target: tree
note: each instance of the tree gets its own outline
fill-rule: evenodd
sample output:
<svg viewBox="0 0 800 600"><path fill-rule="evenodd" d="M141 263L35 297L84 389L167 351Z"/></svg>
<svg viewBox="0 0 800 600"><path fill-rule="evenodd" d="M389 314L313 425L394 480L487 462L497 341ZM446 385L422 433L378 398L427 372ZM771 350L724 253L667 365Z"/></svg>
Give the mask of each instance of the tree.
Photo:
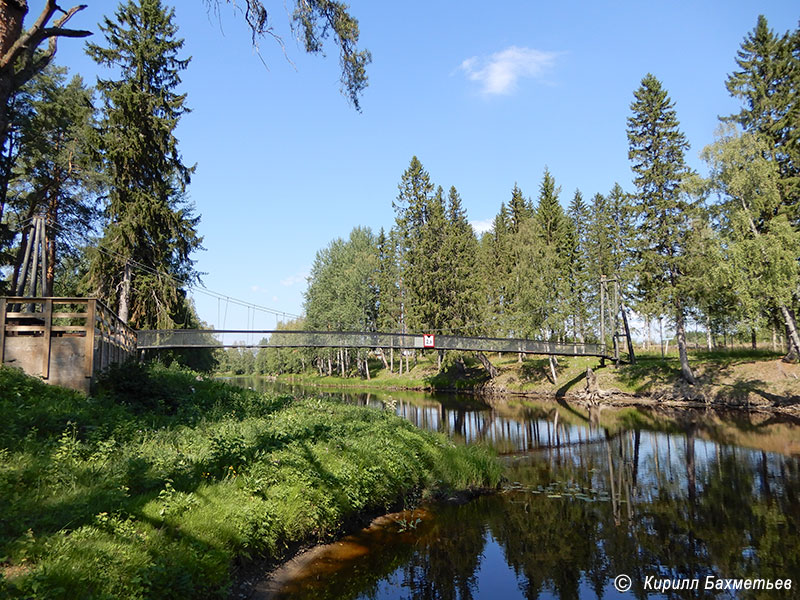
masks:
<svg viewBox="0 0 800 600"><path fill-rule="evenodd" d="M479 271L483 289L488 320L491 324L488 331L493 335L505 335L509 332L507 327L511 309L513 289L512 280L513 261L511 250L512 234L510 228L508 213L505 203L501 203L500 210L494 219L491 230L482 236L479 250L480 256Z"/></svg>
<svg viewBox="0 0 800 600"><path fill-rule="evenodd" d="M376 331L377 325L379 292L376 284L380 269L376 238L368 228L356 227L351 232L347 241L337 238L326 247L318 252L313 263L305 296L305 309L308 327L315 330L356 331ZM349 353L342 348L336 353L341 375L347 374ZM330 358L325 350L317 355L320 361Z"/></svg>
<svg viewBox="0 0 800 600"><path fill-rule="evenodd" d="M778 187L784 208L791 208L793 220L800 219L800 125L800 85L800 29L779 36L769 29L766 17L759 15L755 29L745 38L735 60L740 70L731 73L726 80L726 87L732 96L741 100L745 106L737 113L722 120L736 122L747 131L758 135L769 143L765 155L777 163L779 176Z"/></svg>
<svg viewBox="0 0 800 600"><path fill-rule="evenodd" d="M93 255L89 283L107 303L116 309L120 318L138 328L167 328L177 325L175 318L186 299L180 287L197 279L190 255L202 242L195 229L198 221L184 197L193 169L182 162L174 132L180 118L186 111L185 96L176 92L182 71L190 61L177 58L184 41L176 38L177 28L173 21L175 11L165 9L159 0L130 0L116 11L115 21L106 18L100 28L106 37L107 47L89 44L86 51L99 65L119 68L119 79L97 79L104 104L104 113L100 128L100 143L109 189L104 235Z"/></svg>
<svg viewBox="0 0 800 600"><path fill-rule="evenodd" d="M408 327L414 329L433 328L433 324L426 322L430 317L429 301L433 293L433 275L425 271L429 257L424 253L437 249L431 238L432 229L428 226L433 214L433 219L443 225L444 210L441 195L436 194L428 173L424 168L418 158L414 156L401 178L398 188L398 195L393 204L396 213L395 226L397 232L403 311L403 328Z"/></svg>
<svg viewBox="0 0 800 600"><path fill-rule="evenodd" d="M45 239L47 268L44 290L46 296L53 295L54 280L59 258L64 253L74 252L82 245L93 228L97 215L96 204L102 186L91 144L95 113L92 103L92 94L78 75L66 83L66 69L50 65L30 81L23 89L28 106L27 117L18 124L19 152L16 156L9 201L24 221L39 213L46 217ZM19 247L14 276L14 287L26 242L27 230Z"/></svg>
<svg viewBox="0 0 800 600"><path fill-rule="evenodd" d="M800 268L796 259L800 254L800 233L792 226L786 213L780 210L782 199L779 166L768 158L771 143L756 133L737 134L731 127L719 132L718 141L704 149L703 156L710 166L713 185L722 197L723 227L730 264L729 284L734 289L740 304L753 310L766 304L780 313L787 328L791 351L787 358L800 357L800 339L794 317L789 307L800 282Z"/></svg>
<svg viewBox="0 0 800 600"><path fill-rule="evenodd" d="M295 0L291 20L292 29L302 40L306 52L313 54L322 54L325 40L332 32L340 52L341 81L342 91L356 109L360 111L359 97L367 86L366 66L371 62L371 53L367 50L358 50L359 27L358 22L348 11L349 7L342 2L334 0ZM271 20L271 14L262 0L245 0L245 18L253 33L253 41L256 45L258 38L265 36L273 37L283 48L283 40L275 33ZM218 8L221 0L204 0L207 5ZM229 4L236 4L236 0L224 0Z"/></svg>
<svg viewBox="0 0 800 600"><path fill-rule="evenodd" d="M28 10L27 0L0 0L0 251L7 245L13 236L3 218L6 207L8 187L12 174L14 154L11 142L11 131L14 112L13 108L14 98L24 85L45 68L55 55L58 37L84 37L91 34L87 31L68 29L64 27L74 14L86 7L81 5L75 6L65 11L59 8L55 0L48 0L36 21L28 30L23 30L23 22ZM39 48L46 40L49 44L45 50ZM61 16L49 25L54 16L60 12Z"/></svg>
<svg viewBox="0 0 800 600"><path fill-rule="evenodd" d="M443 305L445 333L466 335L475 334L481 330L480 321L484 313L483 298L477 273L478 242L473 229L469 222L459 194L455 187L450 187L448 194L446 212L446 231L442 256L444 268L442 275L446 280Z"/></svg>
<svg viewBox="0 0 800 600"><path fill-rule="evenodd" d="M7 191L13 163L13 154L10 137L13 114L13 98L28 81L47 66L56 54L58 37L81 38L93 35L90 31L66 28L68 21L87 6L82 4L64 10L53 0L47 0L40 14L30 28L22 29L29 9L27 0L0 0L0 257L14 237L4 218ZM369 50L358 50L359 23L349 12L347 5L334 0L296 0L290 20L293 30L302 37L306 53L323 54L326 39L332 36L339 49L342 91L356 109L360 111L360 98L368 84L366 68L371 61ZM284 45L273 29L270 14L261 0L245 0L245 18L252 31L254 46L265 36L272 37ZM206 6L218 10L222 0L204 0ZM224 0L228 4L236 4L236 0Z"/></svg>
<svg viewBox="0 0 800 600"><path fill-rule="evenodd" d="M639 292L647 301L670 309L675 322L682 377L693 385L696 381L689 365L686 347L685 327L688 293L684 286L687 257L681 242L691 230L691 212L693 208L680 193L681 183L690 172L685 163L684 154L689 145L679 127L674 105L660 81L651 74L647 74L634 94L635 99L631 105L632 114L627 121L629 152L637 193L637 218L640 234L636 242L641 265L638 275Z"/></svg>
<svg viewBox="0 0 800 600"><path fill-rule="evenodd" d="M538 203L531 217L523 221L517 234L512 239L514 262L512 277L514 294L513 310L516 336L534 336L552 339L563 339L566 332L566 323L569 310L569 258L573 236L571 224L558 200L560 192L549 170L545 169L540 188Z"/></svg>
<svg viewBox="0 0 800 600"><path fill-rule="evenodd" d="M585 339L585 330L589 316L589 307L591 296L592 284L590 272L589 235L590 215L588 206L583 199L581 192L577 188L568 210L568 216L571 222L572 239L570 240L568 257L570 293L570 310L572 317L572 326L573 334L582 344Z"/></svg>

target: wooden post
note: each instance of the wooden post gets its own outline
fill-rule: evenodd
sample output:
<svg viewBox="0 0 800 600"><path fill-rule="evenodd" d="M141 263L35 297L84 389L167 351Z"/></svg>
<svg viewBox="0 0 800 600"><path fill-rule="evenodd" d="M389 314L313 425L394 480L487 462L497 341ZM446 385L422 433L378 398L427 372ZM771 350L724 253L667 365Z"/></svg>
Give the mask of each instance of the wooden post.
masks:
<svg viewBox="0 0 800 600"><path fill-rule="evenodd" d="M4 360L5 331L6 321L6 298L0 298L0 365L2 365Z"/></svg>
<svg viewBox="0 0 800 600"><path fill-rule="evenodd" d="M94 360L94 344L95 330L96 308L96 299L89 299L87 302L86 321L85 328L86 335L85 340L85 353L84 374L86 377L93 378Z"/></svg>
<svg viewBox="0 0 800 600"><path fill-rule="evenodd" d="M600 286L600 294L601 312L600 310L601 321L600 340L602 344L606 344L605 337L605 277L602 276Z"/></svg>
<svg viewBox="0 0 800 600"><path fill-rule="evenodd" d="M33 257L31 267L31 275L28 296L32 297L36 296L37 279L38 275L39 250L41 237L40 221L37 219L36 221L33 251ZM33 304L30 304L30 312L34 312Z"/></svg>
<svg viewBox="0 0 800 600"><path fill-rule="evenodd" d="M627 317L626 308L623 302L620 305L622 318L628 347L629 358L631 364L635 364L636 362L634 351L634 347L632 341Z"/></svg>
<svg viewBox="0 0 800 600"><path fill-rule="evenodd" d="M33 243L33 239L35 236L35 227L32 223L30 232L28 235L25 252L21 269L18 275L17 286L15 292L17 297L23 296L24 292L24 285L27 274L28 264Z"/></svg>
<svg viewBox="0 0 800 600"><path fill-rule="evenodd" d="M47 298L44 302L43 311L44 325L43 338L42 371L42 379L49 379L50 365L51 343L53 302L51 298Z"/></svg>

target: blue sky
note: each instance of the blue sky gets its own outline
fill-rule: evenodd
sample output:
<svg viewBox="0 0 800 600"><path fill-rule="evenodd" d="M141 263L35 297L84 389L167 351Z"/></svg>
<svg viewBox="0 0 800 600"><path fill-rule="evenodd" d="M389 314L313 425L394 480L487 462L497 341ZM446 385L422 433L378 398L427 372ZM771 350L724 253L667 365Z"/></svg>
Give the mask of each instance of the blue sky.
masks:
<svg viewBox="0 0 800 600"><path fill-rule="evenodd" d="M307 273L318 250L358 225L390 229L398 183L413 154L418 156L436 184L458 187L471 220L478 226L490 222L517 182L526 196L536 197L545 165L562 188L561 201L566 206L577 187L587 199L598 192L607 193L617 181L627 190L632 188L625 127L634 91L647 71L660 79L675 102L679 121L692 146L688 156L691 166L703 170L696 154L712 140L719 116L738 110L723 86L744 36L754 28L759 12L765 14L772 28L781 33L798 25L799 12L794 2L501 2L351 2L351 11L360 21L361 43L374 55L360 115L339 94L338 54L332 45L326 58L306 56L287 29L284 2L273 2L276 30L284 36L289 62L274 41L261 40L261 59L254 51L242 19L230 6L221 6L219 18L207 12L203 0L181 0L174 4L186 55L193 58L181 85L193 112L182 119L178 131L184 161L198 164L189 195L202 219L199 226L206 250L195 255L206 287L231 297L291 313L301 313ZM274 328L276 317L199 294L193 294L201 318L218 328ZM94 84L98 69L83 53L83 41L63 39L56 60ZM104 43L96 25L115 3L86 0L90 7L73 17L70 26L94 30L93 42ZM35 15L43 3L33 1L30 14Z"/></svg>

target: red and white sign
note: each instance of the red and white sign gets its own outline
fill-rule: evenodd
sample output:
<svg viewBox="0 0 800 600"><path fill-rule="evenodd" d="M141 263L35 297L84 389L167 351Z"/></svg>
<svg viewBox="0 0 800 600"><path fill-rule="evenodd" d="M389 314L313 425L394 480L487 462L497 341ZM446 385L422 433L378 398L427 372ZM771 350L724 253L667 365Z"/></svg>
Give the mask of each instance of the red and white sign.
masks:
<svg viewBox="0 0 800 600"><path fill-rule="evenodd" d="M435 348L435 334L423 334L423 348Z"/></svg>

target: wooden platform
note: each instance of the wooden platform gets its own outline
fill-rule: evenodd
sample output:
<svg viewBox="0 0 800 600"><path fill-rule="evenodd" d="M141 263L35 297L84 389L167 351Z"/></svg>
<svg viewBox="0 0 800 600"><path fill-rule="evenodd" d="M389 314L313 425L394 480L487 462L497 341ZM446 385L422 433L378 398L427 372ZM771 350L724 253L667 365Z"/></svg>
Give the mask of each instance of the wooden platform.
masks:
<svg viewBox="0 0 800 600"><path fill-rule="evenodd" d="M107 307L97 299L77 298L43 298L1 297L0 302L0 363L19 368L31 375L40 377L46 382L74 389L88 394L97 375L112 363L122 362L136 352L136 332L126 325Z"/></svg>

